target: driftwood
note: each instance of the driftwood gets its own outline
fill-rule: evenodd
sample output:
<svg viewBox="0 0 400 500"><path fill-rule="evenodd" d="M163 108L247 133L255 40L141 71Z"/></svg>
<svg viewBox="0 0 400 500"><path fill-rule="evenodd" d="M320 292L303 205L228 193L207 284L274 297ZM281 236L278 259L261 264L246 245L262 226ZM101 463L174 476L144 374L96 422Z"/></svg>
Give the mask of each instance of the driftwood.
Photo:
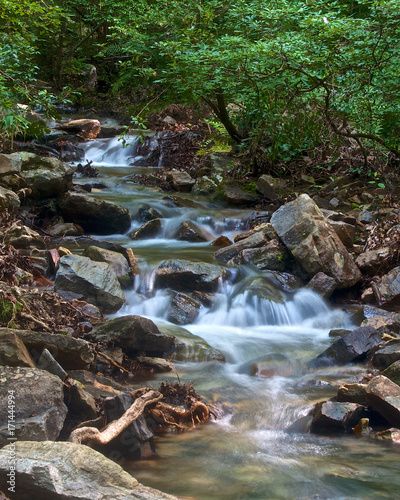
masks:
<svg viewBox="0 0 400 500"><path fill-rule="evenodd" d="M196 401L188 408L177 407L167 403L162 402L158 402L156 406L149 410L149 415L151 415L157 423L168 426L174 427L181 430L185 430L189 427L194 427L198 424L207 422L210 418L210 411L207 405L201 401Z"/></svg>
<svg viewBox="0 0 400 500"><path fill-rule="evenodd" d="M149 390L137 398L130 407L119 419L112 422L104 429L101 431L94 427L82 427L74 430L71 434L68 440L77 443L83 443L87 442L96 443L104 445L109 443L118 436L138 418L142 415L146 407L159 401L163 396L159 391Z"/></svg>

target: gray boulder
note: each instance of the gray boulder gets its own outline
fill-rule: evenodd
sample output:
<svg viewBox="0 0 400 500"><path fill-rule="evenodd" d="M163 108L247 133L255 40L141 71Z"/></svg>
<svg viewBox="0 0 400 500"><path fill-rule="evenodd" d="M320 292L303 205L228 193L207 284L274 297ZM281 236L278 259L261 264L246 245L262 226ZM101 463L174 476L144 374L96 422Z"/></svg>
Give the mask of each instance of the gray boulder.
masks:
<svg viewBox="0 0 400 500"><path fill-rule="evenodd" d="M260 176L256 184L257 191L261 193L266 199L273 201L279 198L280 192L285 188L286 184L284 180L272 177L273 176L265 174Z"/></svg>
<svg viewBox="0 0 400 500"><path fill-rule="evenodd" d="M62 215L67 222L72 222L78 224L83 227L85 231L100 234L105 234L125 233L130 227L131 222L129 210L109 201L98 199L85 194L69 192L60 200L59 205Z"/></svg>
<svg viewBox="0 0 400 500"><path fill-rule="evenodd" d="M248 248L243 250L235 257L228 261L228 265L239 265L243 264L252 265L256 267L260 270L280 271L283 272L288 266L290 259L290 257L285 247L277 240L272 240L265 245L259 248ZM235 244L240 245L243 240Z"/></svg>
<svg viewBox="0 0 400 500"><path fill-rule="evenodd" d="M383 375L398 385L400 385L400 360L396 361L387 367L382 373L382 375Z"/></svg>
<svg viewBox="0 0 400 500"><path fill-rule="evenodd" d="M0 178L7 175L18 174L21 170L22 162L21 158L20 153L13 153L11 154L0 154Z"/></svg>
<svg viewBox="0 0 400 500"><path fill-rule="evenodd" d="M157 236L161 229L161 220L158 218L149 221L145 223L137 229L129 233L129 237L134 240L143 239L153 238L153 237Z"/></svg>
<svg viewBox="0 0 400 500"><path fill-rule="evenodd" d="M16 334L13 330L0 328L0 365L10 366L14 367L18 366L23 367L30 367L34 369L35 365L24 343Z"/></svg>
<svg viewBox="0 0 400 500"><path fill-rule="evenodd" d="M311 279L307 285L307 288L311 288L324 298L329 299L332 294L336 288L337 284L335 279L325 274L326 273L319 272Z"/></svg>
<svg viewBox="0 0 400 500"><path fill-rule="evenodd" d="M400 266L393 269L388 273L381 277L378 282L372 284L372 288L376 299L379 305L390 305L392 306L400 304Z"/></svg>
<svg viewBox="0 0 400 500"><path fill-rule="evenodd" d="M253 204L259 200L259 196L257 194L244 190L239 184L235 183L228 183L222 185L222 195L225 201L232 205L239 206L245 206Z"/></svg>
<svg viewBox="0 0 400 500"><path fill-rule="evenodd" d="M240 255L243 250L249 249L253 249L263 247L270 241L269 235L262 231L254 231L250 232L248 236L236 242L229 246L222 248L215 253L216 260L222 263L227 263L232 259Z"/></svg>
<svg viewBox="0 0 400 500"><path fill-rule="evenodd" d="M67 255L61 258L55 280L55 288L61 295L72 298L81 299L97 306L101 310L106 313L116 312L125 303L125 297L117 277L110 265L104 262L95 262L85 256Z"/></svg>
<svg viewBox="0 0 400 500"><path fill-rule="evenodd" d="M388 367L396 361L400 360L400 341L394 341L387 344L380 349L376 351L372 359L372 362L374 366L382 370Z"/></svg>
<svg viewBox="0 0 400 500"><path fill-rule="evenodd" d="M63 426L67 411L64 401L63 383L59 378L45 371L34 368L0 366L0 397L3 402L0 409L0 445L5 445L9 436L8 427L8 407L6 403L11 391L15 398L15 437L19 440L32 440L37 441L56 440Z"/></svg>
<svg viewBox="0 0 400 500"><path fill-rule="evenodd" d="M181 325L192 323L194 322L198 315L200 310L201 304L199 301L187 294L179 292L173 294L173 296L168 313L168 317L167 318L170 322Z"/></svg>
<svg viewBox="0 0 400 500"><path fill-rule="evenodd" d="M176 191L185 192L191 192L192 188L195 183L195 181L187 172L174 169L167 173L167 179L171 182L173 187Z"/></svg>
<svg viewBox="0 0 400 500"><path fill-rule="evenodd" d="M308 195L304 194L293 201L285 204L272 215L271 223L280 238L296 259L310 278L319 272L323 272L336 280L339 288L351 287L361 279L361 274L353 259L314 201Z"/></svg>
<svg viewBox="0 0 400 500"><path fill-rule="evenodd" d="M20 202L19 198L16 193L10 190L4 188L0 186L0 210L4 211L5 210L13 211L14 210L18 209L20 206Z"/></svg>
<svg viewBox="0 0 400 500"><path fill-rule="evenodd" d="M129 287L132 283L132 272L131 267L126 258L123 254L110 250L94 246L90 246L85 249L84 255L94 261L99 262L104 262L108 264L115 273L120 283L124 287Z"/></svg>
<svg viewBox="0 0 400 500"><path fill-rule="evenodd" d="M213 239L213 235L209 232L204 229L197 224L191 221L185 221L181 223L176 232L175 237L178 240L193 242L201 242L210 241Z"/></svg>
<svg viewBox="0 0 400 500"><path fill-rule="evenodd" d="M18 500L44 499L49 500L166 500L177 500L173 496L165 494L157 490L143 486L119 465L98 452L87 446L68 442L31 442L21 441L16 443L15 450ZM10 454L14 453L11 444L0 450L0 487L7 492L7 482L10 463Z"/></svg>

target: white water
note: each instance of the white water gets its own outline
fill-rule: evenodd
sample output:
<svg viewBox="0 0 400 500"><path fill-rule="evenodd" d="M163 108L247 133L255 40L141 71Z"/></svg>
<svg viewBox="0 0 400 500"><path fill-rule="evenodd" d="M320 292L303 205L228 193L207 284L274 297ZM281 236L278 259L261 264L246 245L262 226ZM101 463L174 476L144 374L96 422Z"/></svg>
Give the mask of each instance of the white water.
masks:
<svg viewBox="0 0 400 500"><path fill-rule="evenodd" d="M99 139L84 143L85 160L94 163L98 166L109 167L123 167L133 165L135 161L139 158L137 154L137 149L139 142L139 136L124 136L123 139L119 137Z"/></svg>

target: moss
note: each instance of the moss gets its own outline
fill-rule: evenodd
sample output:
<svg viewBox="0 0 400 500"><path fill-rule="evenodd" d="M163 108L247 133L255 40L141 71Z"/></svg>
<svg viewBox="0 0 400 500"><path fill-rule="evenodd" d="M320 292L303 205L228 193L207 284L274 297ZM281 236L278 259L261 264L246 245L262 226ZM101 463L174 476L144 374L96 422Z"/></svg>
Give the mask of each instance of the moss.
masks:
<svg viewBox="0 0 400 500"><path fill-rule="evenodd" d="M255 193L257 192L256 185L256 181L248 181L250 182L246 182L243 186L243 188L246 192Z"/></svg>
<svg viewBox="0 0 400 500"><path fill-rule="evenodd" d="M2 299L4 300L0 300L0 322L2 326L7 326L7 325L11 320L13 316L14 308L14 304L10 301L6 300Z"/></svg>

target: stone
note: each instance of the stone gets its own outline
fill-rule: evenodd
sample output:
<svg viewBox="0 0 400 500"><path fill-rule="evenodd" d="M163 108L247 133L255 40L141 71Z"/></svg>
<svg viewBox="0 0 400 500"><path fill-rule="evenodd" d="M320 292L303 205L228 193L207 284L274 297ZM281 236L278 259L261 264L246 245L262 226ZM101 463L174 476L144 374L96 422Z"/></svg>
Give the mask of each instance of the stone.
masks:
<svg viewBox="0 0 400 500"><path fill-rule="evenodd" d="M245 206L253 204L259 200L259 196L254 193L245 190L238 184L229 184L231 183L222 185L222 195L225 201L232 205L239 206Z"/></svg>
<svg viewBox="0 0 400 500"><path fill-rule="evenodd" d="M202 242L211 241L213 237L211 233L192 221L183 221L179 226L174 236L178 240L193 242Z"/></svg>
<svg viewBox="0 0 400 500"><path fill-rule="evenodd" d="M331 226L342 242L346 247L351 249L355 240L356 236L356 230L355 226L342 221L329 220L329 225Z"/></svg>
<svg viewBox="0 0 400 500"><path fill-rule="evenodd" d="M68 408L71 418L75 421L81 421L94 419L98 416L95 398L83 388L79 382L70 379L65 391L65 402Z"/></svg>
<svg viewBox="0 0 400 500"><path fill-rule="evenodd" d="M278 353L271 353L244 363L238 368L238 372L247 374L253 376L268 378L276 376L287 377L292 377L297 373L299 373L300 363L292 362L289 357L284 354Z"/></svg>
<svg viewBox="0 0 400 500"><path fill-rule="evenodd" d="M17 174L21 171L22 161L19 153L14 153L10 154L0 154L0 178L7 175Z"/></svg>
<svg viewBox="0 0 400 500"><path fill-rule="evenodd" d="M92 346L84 340L63 334L56 334L45 332L39 332L27 330L13 330L6 328L0 328L0 337L14 334L22 341L29 351L34 360L38 360L44 348L47 349L62 366L66 370L87 368L94 360L94 356Z"/></svg>
<svg viewBox="0 0 400 500"><path fill-rule="evenodd" d="M213 247L222 248L232 245L234 243L226 236L222 235L213 240L211 244Z"/></svg>
<svg viewBox="0 0 400 500"><path fill-rule="evenodd" d="M334 328L336 329L331 329L329 332L329 337L335 338L340 337L342 337L352 332L351 331L351 330L340 328Z"/></svg>
<svg viewBox="0 0 400 500"><path fill-rule="evenodd" d="M145 353L149 355L160 356L168 355L175 351L175 339L170 335L162 333L155 323L149 319L135 315L128 315L109 320L93 329L87 336L95 342L100 342L107 346L113 346L120 347L128 356L134 356L140 353Z"/></svg>
<svg viewBox="0 0 400 500"><path fill-rule="evenodd" d="M240 240L236 242L229 246L223 248L216 251L215 256L217 261L225 264L232 259L238 256L243 250L248 249L252 249L262 247L266 245L269 241L268 236L262 231L253 231L248 237Z"/></svg>
<svg viewBox="0 0 400 500"><path fill-rule="evenodd" d="M72 223L59 223L46 228L46 232L55 237L74 236L80 236L84 234L84 230L80 225Z"/></svg>
<svg viewBox="0 0 400 500"><path fill-rule="evenodd" d="M364 406L355 403L328 401L324 402L318 403L314 409L313 418L310 429L312 433L324 434L350 432L351 430L364 415L366 410Z"/></svg>
<svg viewBox="0 0 400 500"><path fill-rule="evenodd" d="M183 192L191 192L192 188L195 183L195 181L187 172L174 169L167 173L167 179L171 182L173 187L176 191Z"/></svg>
<svg viewBox="0 0 400 500"><path fill-rule="evenodd" d="M12 191L7 189L0 186L0 210L3 211L7 210L9 211L13 211L19 208L20 206L20 200L17 194Z"/></svg>
<svg viewBox="0 0 400 500"><path fill-rule="evenodd" d="M71 222L81 225L85 231L103 235L120 233L124 233L129 229L131 224L130 215L128 209L119 206L109 201L98 199L82 193L69 192L60 200L59 205L62 215L67 222Z"/></svg>
<svg viewBox="0 0 400 500"><path fill-rule="evenodd" d="M177 500L176 498L151 488L144 487L130 474L122 469L118 464L88 446L69 442L48 442L25 441L20 440L15 445L11 444L0 450L0 488L6 491L10 460L10 455L15 453L18 499L23 500L41 499L52 500L66 499L75 500Z"/></svg>
<svg viewBox="0 0 400 500"><path fill-rule="evenodd" d="M162 358L154 357L139 356L136 360L147 368L157 373L163 373L172 371L174 367L173 363L170 362Z"/></svg>
<svg viewBox="0 0 400 500"><path fill-rule="evenodd" d="M3 403L0 408L0 446L7 444L9 435L8 428L9 419L5 402L13 390L15 409L15 437L20 441L26 440L39 441L56 440L63 426L67 411L64 401L63 383L59 378L45 371L34 368L18 367L8 367L0 366L0 396Z"/></svg>
<svg viewBox="0 0 400 500"><path fill-rule="evenodd" d="M388 273L381 277L377 282L372 284L373 291L377 302L380 306L385 305L390 305L392 306L400 304L400 266L397 266Z"/></svg>
<svg viewBox="0 0 400 500"><path fill-rule="evenodd" d="M376 249L367 251L360 254L356 259L356 263L363 273L367 273L371 275L378 273L380 269L384 269L386 265L392 258L392 250L388 247L381 247Z"/></svg>
<svg viewBox="0 0 400 500"><path fill-rule="evenodd" d="M27 226L22 225L21 223L17 221L7 228L3 234L3 241L7 244L12 246L18 249L29 249L30 253L31 253L32 248L41 249L46 249L46 245L43 239L40 234Z"/></svg>
<svg viewBox="0 0 400 500"><path fill-rule="evenodd" d="M22 340L12 330L0 328L0 365L4 365L14 367L18 366L23 367L29 367L34 368L35 364Z"/></svg>
<svg viewBox="0 0 400 500"><path fill-rule="evenodd" d="M372 359L373 365L381 370L386 368L396 361L400 360L400 341L392 341L376 351Z"/></svg>
<svg viewBox="0 0 400 500"><path fill-rule="evenodd" d="M368 406L385 418L389 424L395 427L400 427L400 386L395 383L383 375L379 375L371 379L367 386L367 396Z"/></svg>
<svg viewBox="0 0 400 500"><path fill-rule="evenodd" d="M383 375L398 385L400 385L400 360L398 360L388 366L382 373L382 375Z"/></svg>
<svg viewBox="0 0 400 500"><path fill-rule="evenodd" d="M214 292L218 290L220 281L225 274L224 270L217 266L212 264L193 262L181 259L182 260L167 260L160 263L155 272L155 286L161 288L170 288L177 291L197 291Z"/></svg>
<svg viewBox="0 0 400 500"><path fill-rule="evenodd" d="M129 233L129 237L133 240L145 239L152 238L156 237L159 233L162 227L160 219L152 219L141 226L137 229Z"/></svg>
<svg viewBox="0 0 400 500"><path fill-rule="evenodd" d="M198 317L201 306L200 302L189 295L181 292L173 293L173 296L168 313L167 320L173 323L181 325L193 323L196 319Z"/></svg>
<svg viewBox="0 0 400 500"><path fill-rule="evenodd" d="M273 201L277 200L279 197L280 191L285 188L286 184L284 180L272 177L271 175L264 174L258 178L256 185L257 191L263 195L267 199Z"/></svg>
<svg viewBox="0 0 400 500"><path fill-rule="evenodd" d="M256 266L260 270L280 271L283 272L288 266L290 258L286 248L277 240L270 241L264 246L257 248L250 248L242 250L238 255L228 261L228 265L232 266L244 264ZM242 240L237 244L239 244L246 240Z"/></svg>
<svg viewBox="0 0 400 500"><path fill-rule="evenodd" d="M280 238L311 279L317 272L323 272L335 279L339 288L345 288L355 285L361 278L361 274L353 259L314 201L308 195L303 194L293 201L285 204L276 211L271 218L271 223Z"/></svg>
<svg viewBox="0 0 400 500"><path fill-rule="evenodd" d="M92 139L96 139L99 134L101 130L101 125L99 120L93 119L75 119L59 125L57 127L58 129L74 134L76 134L83 139L87 140Z"/></svg>
<svg viewBox="0 0 400 500"><path fill-rule="evenodd" d="M321 354L312 360L309 364L312 368L335 365L343 365L349 363L363 360L371 351L379 346L382 341L380 333L372 327L359 327L347 334L337 340Z"/></svg>
<svg viewBox="0 0 400 500"><path fill-rule="evenodd" d="M360 212L357 218L358 221L365 224L369 224L369 223L373 222L374 218L374 214L371 212L367 210L364 210Z"/></svg>
<svg viewBox="0 0 400 500"><path fill-rule="evenodd" d="M391 427L393 428L385 429L385 430L373 433L371 437L378 440L389 442L395 444L400 444L400 430L399 428L395 428Z"/></svg>
<svg viewBox="0 0 400 500"><path fill-rule="evenodd" d="M149 222L150 221L154 219L160 219L163 217L161 213L156 209L152 207L148 207L144 206L139 208L133 219L141 223Z"/></svg>
<svg viewBox="0 0 400 500"><path fill-rule="evenodd" d="M365 406L368 404L367 399L367 384L355 383L348 383L340 386L338 390L336 398L338 402L347 402L356 403Z"/></svg>
<svg viewBox="0 0 400 500"><path fill-rule="evenodd" d="M317 292L320 296L328 300L337 287L336 280L322 272L319 272L311 279L307 285L307 288L310 288Z"/></svg>
<svg viewBox="0 0 400 500"><path fill-rule="evenodd" d="M123 287L128 287L132 285L132 272L130 264L123 254L117 252L94 246L89 246L84 250L84 255L94 261L99 262L104 262L108 264L117 276L118 280Z"/></svg>
<svg viewBox="0 0 400 500"><path fill-rule="evenodd" d="M198 195L207 195L213 193L217 190L218 186L218 184L212 179L206 176L201 176L203 177L197 178L192 190L193 194Z"/></svg>
<svg viewBox="0 0 400 500"><path fill-rule="evenodd" d="M62 256L59 262L59 268L56 275L55 282L55 289L63 296L84 300L97 306L103 313L112 313L121 308L125 301L125 297L115 273L109 264L102 262L95 262L88 258L83 256L72 255Z"/></svg>

